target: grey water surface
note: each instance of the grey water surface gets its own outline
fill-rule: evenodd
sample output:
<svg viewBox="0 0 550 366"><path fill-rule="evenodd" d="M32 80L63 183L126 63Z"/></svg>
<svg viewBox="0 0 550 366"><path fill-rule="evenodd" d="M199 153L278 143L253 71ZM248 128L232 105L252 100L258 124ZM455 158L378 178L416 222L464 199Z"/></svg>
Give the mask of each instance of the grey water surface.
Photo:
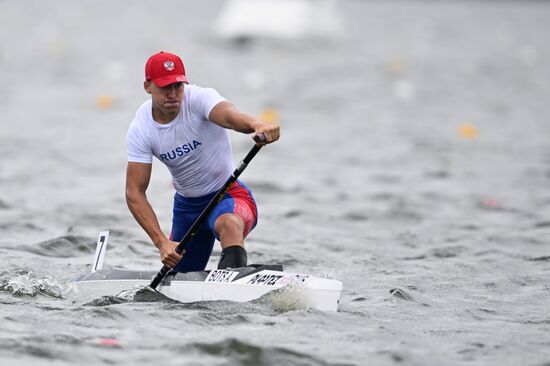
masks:
<svg viewBox="0 0 550 366"><path fill-rule="evenodd" d="M345 22L345 33L333 39L303 38L290 40L256 39L234 43L218 38L213 29L223 1L6 1L0 1L0 231L0 364L7 365L550 365L550 49L550 3L543 1L337 1L337 8ZM129 299L110 297L84 304L76 301L69 282L79 274L90 271L98 231L111 230L105 266L133 269L158 269L160 264L156 250L128 212L124 199L125 133L137 107L148 97L142 89L143 67L147 56L162 49L181 54L192 83L214 87L242 110L257 115L269 108L278 112L283 133L280 142L263 149L241 177L255 192L261 220L247 242L250 262L281 263L288 270L341 280L344 286L338 313L291 308L265 299L249 303L214 302L183 304L152 296ZM166 169L155 162L149 196L165 232L170 232L172 188ZM240 160L252 145L249 137L232 133L235 160ZM220 248L216 248L208 268L214 268Z"/></svg>

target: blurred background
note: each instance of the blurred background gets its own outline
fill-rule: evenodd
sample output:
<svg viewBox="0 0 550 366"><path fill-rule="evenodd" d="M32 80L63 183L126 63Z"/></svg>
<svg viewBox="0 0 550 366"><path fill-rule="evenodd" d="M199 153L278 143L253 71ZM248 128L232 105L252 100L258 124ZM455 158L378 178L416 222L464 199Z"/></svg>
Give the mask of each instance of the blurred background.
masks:
<svg viewBox="0 0 550 366"><path fill-rule="evenodd" d="M421 176L435 177L433 185L451 178L458 183L444 190L464 191L487 199L530 202L538 188L522 186L517 181L526 174L540 181L549 177L533 154L543 154L547 163L549 72L546 39L548 4L543 1L334 1L166 1L161 4L135 1L99 2L56 1L1 1L0 61L3 81L0 92L3 115L1 137L2 205L35 211L37 207L90 204L98 209L121 204L125 158L125 131L138 105L148 97L142 90L143 64L149 55L162 49L182 56L192 83L214 87L242 110L283 124L284 137L268 158L267 181L292 181L304 168L312 170L302 183L317 187L330 180L347 182L342 194L361 195L373 187L367 183L377 175L392 180L385 171L396 166L409 191L414 190ZM236 156L247 149L245 141L236 146ZM470 178L474 171L482 178L474 183ZM485 152L481 160L475 149ZM51 188L64 194L51 194Z"/></svg>
<svg viewBox="0 0 550 366"><path fill-rule="evenodd" d="M282 125L281 141L262 150L241 178L253 188L260 210L260 223L249 239L249 257L254 262L278 262L290 269L343 280L344 290L340 312L329 318L313 313L249 314L249 308L231 310L245 313L242 325L217 334L273 351L265 342L248 336L247 327L288 338L265 324L296 324L292 334L301 342L283 341L280 347L304 354L311 364L361 364L366 354L382 364L408 361L413 364L461 363L543 364L548 331L550 207L550 111L550 4L546 1L514 1L220 0L138 1L0 0L0 219L1 287L4 303L26 306L6 310L13 319L32 308L38 314L25 319L21 338L29 335L44 311L33 307L46 278L55 306L67 309L73 305L61 303L66 283L76 274L89 270L98 230L111 230L111 246L105 262L118 267L157 267L158 255L128 211L125 204L126 130L138 106L149 97L142 89L145 60L160 49L181 55L191 83L215 88L241 110ZM173 190L166 169L155 161L149 195L164 230L169 233ZM74 315L63 313L57 320L82 332L85 344L106 329L88 330L73 322L90 311L80 306ZM232 133L235 160L240 160L252 145L249 136ZM117 326L142 306L133 304L109 313ZM25 342L29 347L54 347L48 339L57 332L46 322L44 338ZM123 340L166 346L151 335L142 340L132 333L116 334ZM214 319L194 323L196 335L205 337ZM74 361L62 345L51 357ZM172 323L151 316L143 322ZM313 342L307 329L317 329L317 340ZM418 302L393 295L406 292ZM137 352L133 361L149 359ZM197 316L193 308L185 316Z"/></svg>

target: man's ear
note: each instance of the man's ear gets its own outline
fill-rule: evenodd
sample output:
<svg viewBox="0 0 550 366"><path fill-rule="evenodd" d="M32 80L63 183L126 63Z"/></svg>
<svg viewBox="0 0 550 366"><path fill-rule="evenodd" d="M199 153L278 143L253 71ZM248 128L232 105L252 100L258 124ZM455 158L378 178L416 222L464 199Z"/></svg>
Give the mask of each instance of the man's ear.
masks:
<svg viewBox="0 0 550 366"><path fill-rule="evenodd" d="M145 91L149 94L151 94L151 90L150 83L152 82L145 80L143 86Z"/></svg>

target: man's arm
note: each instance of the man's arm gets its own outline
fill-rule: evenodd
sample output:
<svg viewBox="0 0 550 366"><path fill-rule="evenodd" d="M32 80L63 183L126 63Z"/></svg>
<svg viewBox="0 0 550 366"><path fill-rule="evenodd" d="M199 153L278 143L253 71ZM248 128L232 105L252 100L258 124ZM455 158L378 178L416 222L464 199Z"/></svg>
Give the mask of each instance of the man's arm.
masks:
<svg viewBox="0 0 550 366"><path fill-rule="evenodd" d="M209 118L211 121L223 127L235 130L244 133L253 133L257 135L263 134L266 138L266 143L270 143L279 139L280 133L280 126L276 123L267 123L245 113L238 111L236 107L231 103L227 101L224 101L217 104L210 113Z"/></svg>
<svg viewBox="0 0 550 366"><path fill-rule="evenodd" d="M152 164L128 162L126 178L126 201L129 209L138 223L144 229L160 252L161 262L171 268L175 267L181 258L174 250L177 244L167 238L161 229L157 218L147 198L146 193L151 177Z"/></svg>

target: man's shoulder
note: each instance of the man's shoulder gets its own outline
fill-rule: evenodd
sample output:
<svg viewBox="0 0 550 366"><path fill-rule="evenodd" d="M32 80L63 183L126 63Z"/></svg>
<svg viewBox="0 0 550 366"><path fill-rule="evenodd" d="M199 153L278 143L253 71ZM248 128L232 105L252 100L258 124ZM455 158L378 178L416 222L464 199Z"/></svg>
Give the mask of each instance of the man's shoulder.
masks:
<svg viewBox="0 0 550 366"><path fill-rule="evenodd" d="M137 135L146 136L150 133L149 128L150 125L149 120L151 112L152 103L150 99L141 104L136 111L136 112L128 127L128 136L133 135Z"/></svg>
<svg viewBox="0 0 550 366"><path fill-rule="evenodd" d="M148 118L151 113L152 103L151 99L148 99L141 104L136 111L134 116L131 122L129 127L130 127L146 123Z"/></svg>
<svg viewBox="0 0 550 366"><path fill-rule="evenodd" d="M218 91L215 89L211 87L205 87L194 84L188 84L185 89L186 95L187 97L194 98L207 98L213 95L219 95Z"/></svg>
<svg viewBox="0 0 550 366"><path fill-rule="evenodd" d="M209 87L206 87L195 84L187 84L185 88L190 91L200 91L205 89L209 89Z"/></svg>
<svg viewBox="0 0 550 366"><path fill-rule="evenodd" d="M146 100L137 108L135 117L145 117L150 113L152 106L152 101L150 98Z"/></svg>
<svg viewBox="0 0 550 366"><path fill-rule="evenodd" d="M209 87L205 87L194 85L188 85L186 88L185 102L190 111L199 115L203 118L208 118L210 112L214 106L220 102L225 100L225 98L219 94L219 92L213 88Z"/></svg>

